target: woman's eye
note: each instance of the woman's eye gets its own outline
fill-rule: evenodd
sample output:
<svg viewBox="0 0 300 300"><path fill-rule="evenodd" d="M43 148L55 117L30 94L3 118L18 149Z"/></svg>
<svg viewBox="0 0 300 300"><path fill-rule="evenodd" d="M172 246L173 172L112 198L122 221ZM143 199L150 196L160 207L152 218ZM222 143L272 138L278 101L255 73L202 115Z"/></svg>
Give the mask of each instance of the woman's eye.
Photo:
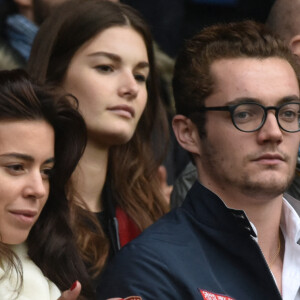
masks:
<svg viewBox="0 0 300 300"><path fill-rule="evenodd" d="M43 179L50 179L51 175L52 177L53 172L53 168L46 168L48 169L43 169L41 172Z"/></svg>
<svg viewBox="0 0 300 300"><path fill-rule="evenodd" d="M24 169L23 165L19 164L12 164L14 165L9 165L5 167L9 170L10 173L20 173L24 171Z"/></svg>
<svg viewBox="0 0 300 300"><path fill-rule="evenodd" d="M136 81L141 82L146 82L147 79L146 76L145 76L141 74L138 74L134 76L136 80Z"/></svg>
<svg viewBox="0 0 300 300"><path fill-rule="evenodd" d="M101 65L94 67L99 71L103 73L108 73L113 72L113 67L108 65Z"/></svg>

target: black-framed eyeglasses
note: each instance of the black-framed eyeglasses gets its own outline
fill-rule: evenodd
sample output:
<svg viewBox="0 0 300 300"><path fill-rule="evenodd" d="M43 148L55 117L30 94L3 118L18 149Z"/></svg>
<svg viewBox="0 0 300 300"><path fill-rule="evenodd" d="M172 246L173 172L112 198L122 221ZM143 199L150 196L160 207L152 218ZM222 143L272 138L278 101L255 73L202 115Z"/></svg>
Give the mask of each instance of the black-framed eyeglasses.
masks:
<svg viewBox="0 0 300 300"><path fill-rule="evenodd" d="M275 110L275 115L278 124L281 129L287 132L291 133L300 131L300 103L294 102L285 103L279 106L268 106L266 107L258 103L252 102L242 103L235 105L224 106L214 107L203 107L198 110L201 111L229 111L231 115L232 122L237 129L244 132L253 132L259 130L264 124L266 120L267 116L267 112L270 110Z"/></svg>

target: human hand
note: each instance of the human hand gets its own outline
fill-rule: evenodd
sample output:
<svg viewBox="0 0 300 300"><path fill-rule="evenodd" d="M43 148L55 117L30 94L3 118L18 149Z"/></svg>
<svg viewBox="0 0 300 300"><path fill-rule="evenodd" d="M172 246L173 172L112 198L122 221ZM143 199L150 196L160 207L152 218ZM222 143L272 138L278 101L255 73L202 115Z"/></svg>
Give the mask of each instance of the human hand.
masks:
<svg viewBox="0 0 300 300"><path fill-rule="evenodd" d="M158 175L160 182L160 187L163 194L165 198L168 205L170 205L171 191L172 193L173 187L174 186L169 186L167 183L167 171L165 167L166 166L160 165L158 169Z"/></svg>
<svg viewBox="0 0 300 300"><path fill-rule="evenodd" d="M69 290L63 292L60 298L57 299L59 300L76 300L80 294L81 290L81 285L79 281L75 281L74 283Z"/></svg>

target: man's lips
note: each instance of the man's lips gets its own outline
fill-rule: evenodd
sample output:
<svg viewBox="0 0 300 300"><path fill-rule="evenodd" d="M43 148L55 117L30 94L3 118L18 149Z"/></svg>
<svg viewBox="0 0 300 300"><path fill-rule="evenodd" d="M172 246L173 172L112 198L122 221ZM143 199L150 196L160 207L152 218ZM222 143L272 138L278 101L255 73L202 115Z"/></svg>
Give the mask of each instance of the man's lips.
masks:
<svg viewBox="0 0 300 300"><path fill-rule="evenodd" d="M268 159L272 160L272 159L276 160L280 160L284 161L285 160L283 156L277 153L276 154L268 153L266 154L261 155L254 159L253 159L254 161Z"/></svg>
<svg viewBox="0 0 300 300"><path fill-rule="evenodd" d="M251 161L262 163L265 164L277 164L285 161L286 160L284 156L278 153L268 153L260 155L256 157Z"/></svg>
<svg viewBox="0 0 300 300"><path fill-rule="evenodd" d="M133 118L135 115L135 110L131 107L127 105L116 105L118 106L113 106L108 108L109 111L112 111L126 117Z"/></svg>

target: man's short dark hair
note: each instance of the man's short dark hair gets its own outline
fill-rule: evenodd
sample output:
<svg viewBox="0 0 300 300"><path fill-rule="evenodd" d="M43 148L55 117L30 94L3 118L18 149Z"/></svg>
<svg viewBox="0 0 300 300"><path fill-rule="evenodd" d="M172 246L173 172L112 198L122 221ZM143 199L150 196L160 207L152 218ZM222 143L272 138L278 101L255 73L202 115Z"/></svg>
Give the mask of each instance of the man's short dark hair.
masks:
<svg viewBox="0 0 300 300"><path fill-rule="evenodd" d="M182 114L194 120L192 117L204 104L205 99L213 93L214 83L210 70L211 65L214 61L222 59L243 58L255 58L262 59L272 57L278 57L287 60L295 71L299 83L299 68L294 56L288 47L284 42L274 35L262 24L252 21L246 21L224 24L218 24L205 28L199 33L187 41L178 56L175 66L173 81L173 86L175 102L177 114ZM197 124L200 136L205 136L205 114L197 114Z"/></svg>

